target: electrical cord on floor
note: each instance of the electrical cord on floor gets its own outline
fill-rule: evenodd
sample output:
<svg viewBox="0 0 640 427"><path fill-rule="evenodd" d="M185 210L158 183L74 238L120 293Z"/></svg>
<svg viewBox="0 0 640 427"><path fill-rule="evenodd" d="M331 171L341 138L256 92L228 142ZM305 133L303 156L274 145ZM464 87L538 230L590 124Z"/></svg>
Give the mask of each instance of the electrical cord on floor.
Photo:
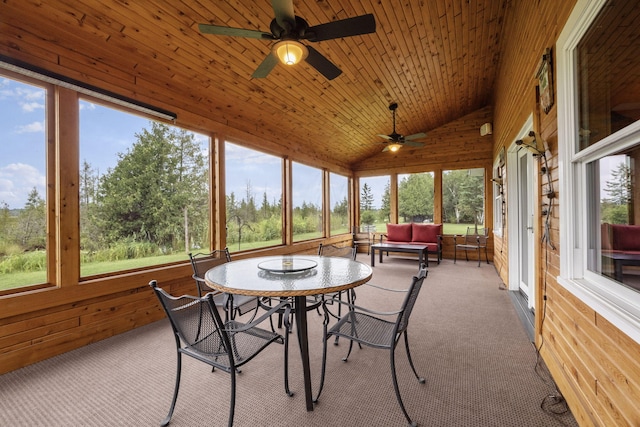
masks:
<svg viewBox="0 0 640 427"><path fill-rule="evenodd" d="M544 344L544 332L540 340L540 345L536 349L536 362L534 371L543 382L554 389L553 393L546 396L542 401L540 405L541 409L546 413L551 416L563 425L568 425L560 417L570 412L568 405L562 394L558 389L556 384L541 357L541 350ZM545 248L545 265L543 273L543 299L542 316L540 326L542 332L546 317L547 301L547 277L549 266L549 247L555 250L555 248L548 239Z"/></svg>

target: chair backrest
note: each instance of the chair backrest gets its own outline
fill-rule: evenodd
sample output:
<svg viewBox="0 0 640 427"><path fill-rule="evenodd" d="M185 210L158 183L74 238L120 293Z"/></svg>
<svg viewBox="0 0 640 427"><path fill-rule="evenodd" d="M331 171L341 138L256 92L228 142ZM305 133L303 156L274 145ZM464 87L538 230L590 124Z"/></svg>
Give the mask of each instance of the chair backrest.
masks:
<svg viewBox="0 0 640 427"><path fill-rule="evenodd" d="M421 263L418 274L412 278L412 282L406 296L396 322L395 332L394 336L398 338L398 334L404 332L408 325L410 316L424 281L428 273L425 263Z"/></svg>
<svg viewBox="0 0 640 427"><path fill-rule="evenodd" d="M226 249L216 250L209 253L199 253L195 254L189 253L189 257L191 262L193 272L193 276L197 286L199 296L203 296L208 291L204 280L204 276L209 269L214 267L232 261L227 247Z"/></svg>
<svg viewBox="0 0 640 427"><path fill-rule="evenodd" d="M149 284L153 289L169 319L176 338L176 346L181 347L180 342L198 352L209 355L213 354L226 355L227 340L223 337L223 322L213 303L212 296L200 297L185 295L178 297L173 297L158 286L155 280Z"/></svg>
<svg viewBox="0 0 640 427"><path fill-rule="evenodd" d="M467 227L467 233L465 236L465 244L477 245L482 246L486 246L488 235L489 229L480 227L476 228L477 227Z"/></svg>
<svg viewBox="0 0 640 427"><path fill-rule="evenodd" d="M339 247L332 244L328 245L324 245L320 242L318 253L319 256L326 256L348 258L354 260L356 259L357 248L350 246Z"/></svg>

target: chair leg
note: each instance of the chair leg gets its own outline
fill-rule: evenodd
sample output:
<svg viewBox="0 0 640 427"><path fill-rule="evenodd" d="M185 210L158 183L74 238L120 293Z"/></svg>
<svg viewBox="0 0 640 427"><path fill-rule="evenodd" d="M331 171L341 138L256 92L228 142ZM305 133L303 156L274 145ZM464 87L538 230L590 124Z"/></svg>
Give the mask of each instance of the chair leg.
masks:
<svg viewBox="0 0 640 427"><path fill-rule="evenodd" d="M486 263L489 264L488 256L487 251L486 245L485 247L485 255Z"/></svg>
<svg viewBox="0 0 640 427"><path fill-rule="evenodd" d="M394 388L398 402L405 417L407 419L410 426L417 426L416 422L412 421L405 408L401 397L398 384L396 375L395 360L395 347L392 347L390 351L390 355L391 371Z"/></svg>
<svg viewBox="0 0 640 427"><path fill-rule="evenodd" d="M181 354L178 350L177 355L177 366L176 381L172 401L169 412L165 419L161 422L161 427L165 427L169 424L173 414L175 407L179 390L181 375Z"/></svg>
<svg viewBox="0 0 640 427"><path fill-rule="evenodd" d="M288 360L289 350L288 352L289 346L289 331L291 327L289 321L285 318L285 328L286 328L284 336L284 347L285 345L284 354L284 381L285 391L288 396L292 396L295 394L289 389L288 374Z"/></svg>
<svg viewBox="0 0 640 427"><path fill-rule="evenodd" d="M328 337L327 332L328 325L329 321L329 315L327 311L328 309L324 306L325 316L323 322L323 350L322 359L321 376L319 388L316 396L313 400L314 403L317 403L323 388L325 378L326 368L327 344Z"/></svg>
<svg viewBox="0 0 640 427"><path fill-rule="evenodd" d="M477 252L478 263L478 267L480 267L481 263L481 249L482 248L478 247Z"/></svg>
<svg viewBox="0 0 640 427"><path fill-rule="evenodd" d="M408 360L415 376L418 379L419 383L423 384L425 383L425 379L424 378L419 376L416 370L411 357L407 333L405 329L404 336L406 353L407 353Z"/></svg>
<svg viewBox="0 0 640 427"><path fill-rule="evenodd" d="M228 424L228 427L233 427L234 413L235 409L236 387L236 381L235 366L234 369L231 369L231 385L230 408Z"/></svg>
<svg viewBox="0 0 640 427"><path fill-rule="evenodd" d="M454 264L456 263L457 253L457 245L454 244Z"/></svg>

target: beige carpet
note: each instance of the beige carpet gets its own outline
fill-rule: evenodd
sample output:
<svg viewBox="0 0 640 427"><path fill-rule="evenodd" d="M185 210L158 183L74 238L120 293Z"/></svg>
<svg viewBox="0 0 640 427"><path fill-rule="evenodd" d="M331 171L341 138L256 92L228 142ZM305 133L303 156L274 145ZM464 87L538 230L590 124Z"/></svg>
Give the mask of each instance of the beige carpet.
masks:
<svg viewBox="0 0 640 427"><path fill-rule="evenodd" d="M555 391L552 381L537 361L536 354L492 265L444 260L440 266L433 262L411 319L409 334L414 361L419 374L426 378L426 385L418 384L409 368L403 346L396 349L399 383L408 412L421 426L576 426L572 414L552 415L562 410L562 405L549 398ZM175 350L169 323L163 320L13 372L0 376L0 426L157 426L166 415L172 394L175 375ZM329 346L327 376L321 400L313 412L305 412L298 346L295 338L291 340L290 376L294 397L286 396L283 389L282 345L273 345L244 367L239 376L235 426L399 426L407 425L396 400L391 381L388 352L369 348L355 349L347 363L340 360L347 350L346 342ZM181 390L171 426L226 425L228 413L229 376L188 358L184 358ZM406 288L417 269L416 261L392 257L375 266L373 282L387 287ZM321 357L321 318L311 311L309 318L312 373L317 387ZM396 308L401 301L362 286L357 293L357 303L379 309ZM363 253L359 259L368 264L368 257Z"/></svg>

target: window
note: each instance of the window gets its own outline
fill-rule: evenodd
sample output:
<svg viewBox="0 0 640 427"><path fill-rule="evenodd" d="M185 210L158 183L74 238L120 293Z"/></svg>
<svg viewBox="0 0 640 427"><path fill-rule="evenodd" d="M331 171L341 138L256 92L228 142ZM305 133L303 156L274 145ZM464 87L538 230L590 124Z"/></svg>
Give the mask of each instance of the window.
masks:
<svg viewBox="0 0 640 427"><path fill-rule="evenodd" d="M229 142L225 142L226 200L227 244L230 251L239 251L278 245L283 244L282 215L282 181L283 171L281 158L237 145Z"/></svg>
<svg viewBox="0 0 640 427"><path fill-rule="evenodd" d="M47 165L46 153L48 120L46 107L47 90L41 87L19 81L0 75L0 167L0 291L47 283L47 237L46 233Z"/></svg>
<svg viewBox="0 0 640 427"><path fill-rule="evenodd" d="M640 342L640 310L638 258L632 252L640 250L640 239L633 234L640 229L640 209L637 205L638 192L636 167L640 150L640 78L636 71L640 65L637 50L640 46L640 29L633 23L637 16L634 0L616 2L603 0L584 0L578 2L557 44L558 86L558 111L560 163L568 165L561 169L562 194L574 196L563 197L561 205L561 266L559 282L636 341Z"/></svg>
<svg viewBox="0 0 640 427"><path fill-rule="evenodd" d="M434 177L433 172L420 173L403 175L398 175L398 207L399 223L419 222L422 223L433 223L434 213Z"/></svg>
<svg viewBox="0 0 640 427"><path fill-rule="evenodd" d="M292 216L293 222L293 241L300 241L323 237L322 196L323 190L322 170L301 164L296 162L292 162L292 192L293 212Z"/></svg>
<svg viewBox="0 0 640 427"><path fill-rule="evenodd" d="M389 176L378 176L376 177L368 177L360 179L360 227L362 231L381 232L386 232L386 223L390 222L391 207L390 202L390 180Z"/></svg>
<svg viewBox="0 0 640 427"><path fill-rule="evenodd" d="M451 170L443 171L443 187L442 191L443 211L443 234L466 234L467 227L484 226L484 168L473 169Z"/></svg>
<svg viewBox="0 0 640 427"><path fill-rule="evenodd" d="M330 204L331 214L330 219L331 235L336 235L350 232L349 225L349 211L348 188L348 178L344 176L333 173L330 173L329 179L330 183Z"/></svg>
<svg viewBox="0 0 640 427"><path fill-rule="evenodd" d="M183 129L147 119L83 99L80 103L80 189L81 277L185 260L187 252L209 250L209 138Z"/></svg>

